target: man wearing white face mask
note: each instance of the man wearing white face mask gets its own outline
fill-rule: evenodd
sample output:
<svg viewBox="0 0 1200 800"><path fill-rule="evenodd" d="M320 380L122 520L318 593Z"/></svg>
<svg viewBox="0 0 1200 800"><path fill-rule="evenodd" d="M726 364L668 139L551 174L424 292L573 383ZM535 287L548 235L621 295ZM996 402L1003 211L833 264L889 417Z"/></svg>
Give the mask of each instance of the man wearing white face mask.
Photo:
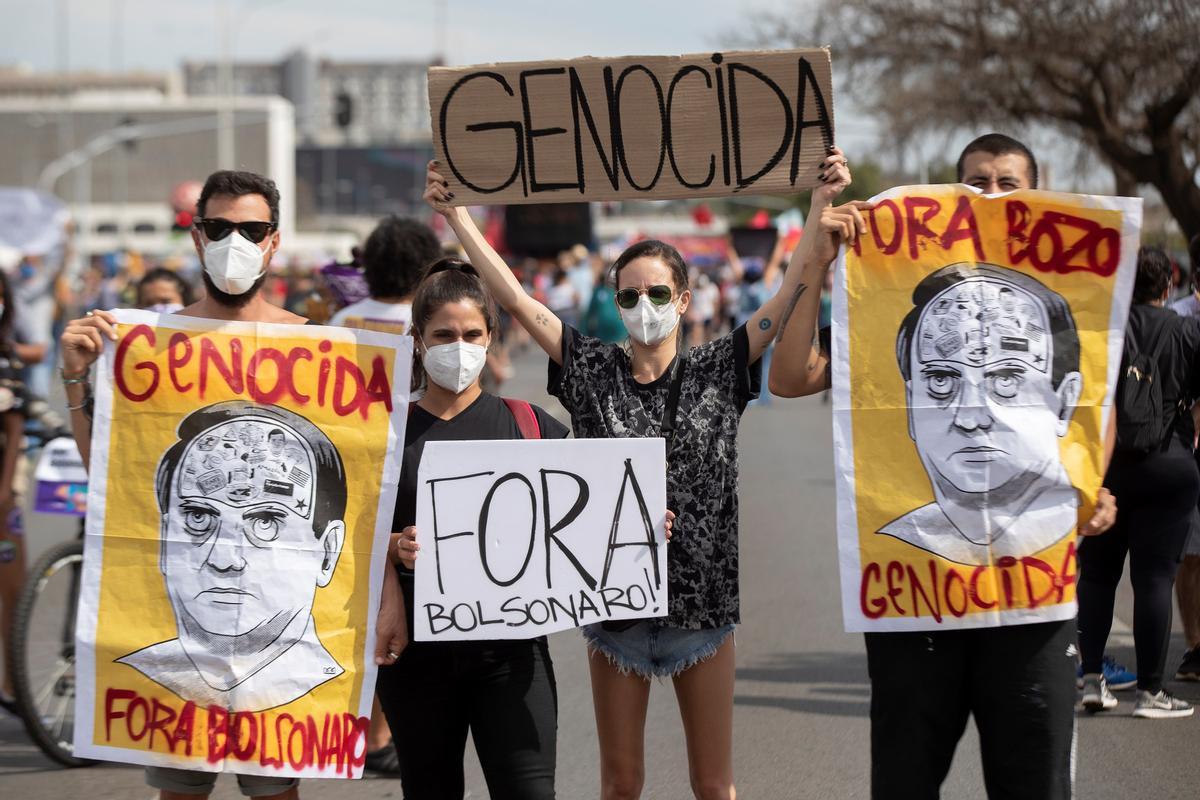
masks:
<svg viewBox="0 0 1200 800"><path fill-rule="evenodd" d="M200 194L192 237L202 264L207 296L177 311L180 315L214 320L290 324L308 324L308 320L268 302L260 293L270 261L279 248L279 193L272 179L244 171L220 171L209 176ZM116 319L109 311L97 311L69 323L62 337L62 375L65 385L73 432L86 464L90 456L91 422L90 368L104 348L104 338L116 341ZM146 769L147 782L159 790L162 800L185 800L208 796L216 782L216 773L153 767ZM392 576L383 587L384 600L377 629L376 663L390 665L406 643L402 617L396 620L389 603L399 612L399 582ZM237 775L239 788L245 796L285 800L298 797L298 779L259 775Z"/></svg>

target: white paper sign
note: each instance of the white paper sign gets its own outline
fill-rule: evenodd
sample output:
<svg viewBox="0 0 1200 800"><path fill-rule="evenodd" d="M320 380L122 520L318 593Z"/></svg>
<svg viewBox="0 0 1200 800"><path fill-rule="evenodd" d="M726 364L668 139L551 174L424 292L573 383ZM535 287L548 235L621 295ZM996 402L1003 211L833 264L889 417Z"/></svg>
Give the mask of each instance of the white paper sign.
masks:
<svg viewBox="0 0 1200 800"><path fill-rule="evenodd" d="M421 551L415 566L415 640L525 639L594 622L664 616L667 612L665 447L663 439L597 439L579 440L429 442L425 447L418 475L417 528Z"/></svg>

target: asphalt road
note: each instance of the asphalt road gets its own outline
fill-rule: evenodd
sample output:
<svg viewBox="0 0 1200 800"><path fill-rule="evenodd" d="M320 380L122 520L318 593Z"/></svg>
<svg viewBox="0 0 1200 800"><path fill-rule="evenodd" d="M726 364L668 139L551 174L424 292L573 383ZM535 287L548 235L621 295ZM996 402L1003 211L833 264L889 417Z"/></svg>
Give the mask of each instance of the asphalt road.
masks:
<svg viewBox="0 0 1200 800"><path fill-rule="evenodd" d="M834 488L829 407L814 399L749 408L741 430L741 550L743 624L738 631L734 761L740 798L867 798L869 754L869 688L861 637L842 632L834 525ZM1078 718L1077 795L1088 800L1126 800L1131 797L1192 800L1200 795L1200 715L1187 720L1147 721L1131 719L1132 695L1121 692L1121 706L1110 715ZM18 721L0 712L0 796L25 800L66 797L150 798L138 768L108 764L81 770L59 770L28 743ZM560 696L558 795L565 800L593 799L598 793L597 753L584 648L578 634L567 631L551 638ZM654 686L647 728L646 799L671 800L690 798L684 742L670 681ZM948 798L984 798L976 737L969 726L942 794ZM398 781L370 779L359 782L307 781L301 793L308 798L400 798ZM543 394L544 358L532 352L518 359L518 375L504 391L562 411ZM1131 599L1123 588L1110 653L1132 665ZM72 535L73 528L53 519L31 519L31 558L51 542ZM468 798L488 797L474 755L467 754ZM1200 685L1173 684L1168 688L1194 703L1200 703ZM214 797L231 799L239 796L230 778L224 777ZM1168 665L1172 671L1184 647L1176 633Z"/></svg>

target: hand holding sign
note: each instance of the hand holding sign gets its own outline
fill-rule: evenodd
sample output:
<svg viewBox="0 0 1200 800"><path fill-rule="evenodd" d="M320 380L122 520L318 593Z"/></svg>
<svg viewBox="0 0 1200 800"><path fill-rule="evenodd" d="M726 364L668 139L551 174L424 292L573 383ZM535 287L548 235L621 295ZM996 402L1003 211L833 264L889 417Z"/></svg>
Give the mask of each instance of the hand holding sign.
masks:
<svg viewBox="0 0 1200 800"><path fill-rule="evenodd" d="M69 322L61 338L63 365L64 370L71 376L81 375L87 371L103 352L105 339L117 341L116 318L109 311L97 310L84 317Z"/></svg>
<svg viewBox="0 0 1200 800"><path fill-rule="evenodd" d="M827 205L852 183L848 160L841 149L835 145L828 147L829 154L822 163L822 171L819 176L822 183L813 190L812 203L812 208L822 208Z"/></svg>
<svg viewBox="0 0 1200 800"><path fill-rule="evenodd" d="M450 201L455 197L454 193L449 190L447 181L439 171L440 163L436 160L431 160L427 165L426 187L423 194L425 200L435 212L449 219L459 212L455 206L450 205Z"/></svg>
<svg viewBox="0 0 1200 800"><path fill-rule="evenodd" d="M873 204L863 201L852 201L841 206L827 207L823 210L819 221L820 235L816 247L815 256L823 266L831 263L836 256L841 245L850 243L867 232L867 225L861 213L874 208Z"/></svg>

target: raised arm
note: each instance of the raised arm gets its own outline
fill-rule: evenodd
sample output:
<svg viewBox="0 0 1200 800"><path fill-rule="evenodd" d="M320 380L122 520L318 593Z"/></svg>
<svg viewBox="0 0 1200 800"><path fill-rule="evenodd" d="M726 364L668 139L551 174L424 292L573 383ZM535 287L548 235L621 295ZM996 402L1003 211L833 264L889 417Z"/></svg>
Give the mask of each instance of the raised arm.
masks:
<svg viewBox="0 0 1200 800"><path fill-rule="evenodd" d="M435 211L445 217L465 250L469 260L480 274L495 300L525 328L539 345L555 363L561 364L563 327L559 318L544 305L528 294L507 265L486 240L471 219L465 208L447 205L453 197L446 181L437 170L439 165L437 161L431 161L428 166L425 199Z"/></svg>
<svg viewBox="0 0 1200 800"><path fill-rule="evenodd" d="M788 327L804 325L805 331L814 327L819 303L819 292L825 269L813 263L813 254L817 247L817 236L804 235L793 254L779 291L753 314L747 324L750 346L750 358L754 360L761 356L769 345ZM816 218L851 181L848 163L840 149L831 146L822 178L823 185L813 191L809 220Z"/></svg>

